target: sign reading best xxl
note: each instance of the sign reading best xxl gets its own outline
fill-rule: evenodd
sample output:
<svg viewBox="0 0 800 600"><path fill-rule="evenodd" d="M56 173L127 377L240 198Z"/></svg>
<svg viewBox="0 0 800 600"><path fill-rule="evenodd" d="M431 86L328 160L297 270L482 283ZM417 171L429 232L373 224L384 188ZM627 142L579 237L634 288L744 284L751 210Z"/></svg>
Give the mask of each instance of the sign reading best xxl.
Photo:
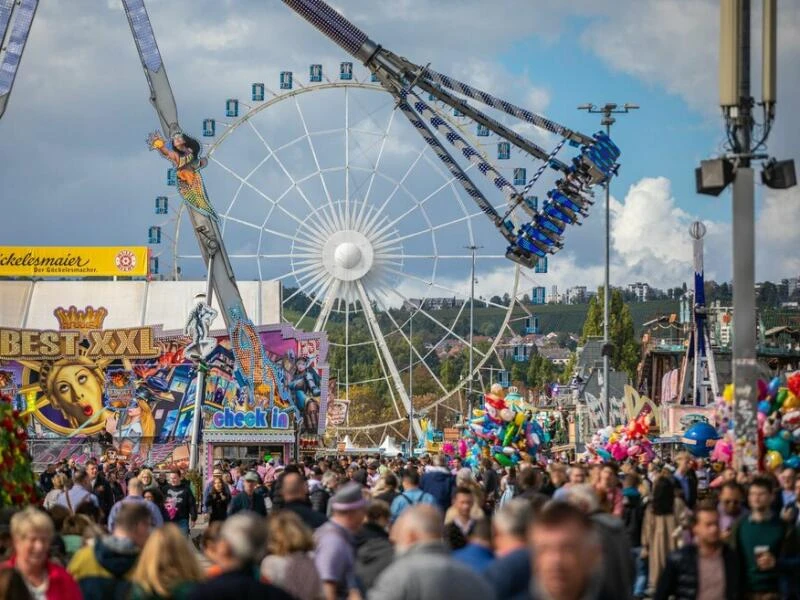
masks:
<svg viewBox="0 0 800 600"><path fill-rule="evenodd" d="M149 266L147 246L105 247L63 247L51 246L39 247L17 246L0 246L0 276L13 277L50 277L121 276L147 276Z"/></svg>
<svg viewBox="0 0 800 600"><path fill-rule="evenodd" d="M27 330L0 328L0 359L46 359L65 358L83 355L90 357L117 358L144 358L160 356L161 351L154 343L152 328L147 326L142 328L77 331Z"/></svg>

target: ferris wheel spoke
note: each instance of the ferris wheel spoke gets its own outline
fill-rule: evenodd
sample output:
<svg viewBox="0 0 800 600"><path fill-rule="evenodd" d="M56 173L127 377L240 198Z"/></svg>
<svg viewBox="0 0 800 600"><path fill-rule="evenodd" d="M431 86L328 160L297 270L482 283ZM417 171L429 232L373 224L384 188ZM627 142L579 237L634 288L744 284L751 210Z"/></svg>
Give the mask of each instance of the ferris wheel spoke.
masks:
<svg viewBox="0 0 800 600"><path fill-rule="evenodd" d="M296 277L297 275L305 273L311 270L318 269L318 265L316 262L299 268L295 268L288 272L284 273L281 275L272 279L275 281L281 281L290 277ZM284 305L296 295L302 291L302 288L298 287L296 291L287 298L282 301Z"/></svg>
<svg viewBox="0 0 800 600"><path fill-rule="evenodd" d="M248 124L268 151L273 153L276 163L286 176L291 182L294 188L307 204L311 212L316 212L316 209L306 196L302 189L289 171L288 171L276 152L275 153L270 145L249 119ZM276 204L278 208L282 210L285 214L297 222L301 227L305 227L310 231L312 236L316 235L318 232L314 231L309 224L301 220L291 212L285 209L282 205ZM257 193L261 193L259 189L253 188Z"/></svg>
<svg viewBox="0 0 800 600"><path fill-rule="evenodd" d="M445 223L436 225L429 229L425 229L393 239L394 242L400 242L425 233L429 233L431 231L435 231L450 226L454 225L484 214L481 210L475 213L454 219Z"/></svg>
<svg viewBox="0 0 800 600"><path fill-rule="evenodd" d="M384 338L381 334L377 318L373 310L366 291L362 282L357 280L355 284L369 330L376 347L380 363L385 366L384 374L388 373L394 386L390 385L389 388L397 415L401 415L396 400L394 392L400 397L407 414L412 414L412 404ZM421 430L417 422L412 420L416 434L420 436Z"/></svg>
<svg viewBox="0 0 800 600"><path fill-rule="evenodd" d="M301 220L291 212L287 210L270 197L220 161L215 157L210 158L222 168L257 194L275 206L301 226L309 230L309 238L312 239L319 233L312 229L307 223ZM306 197L304 196L301 191L301 196ZM229 215L227 218L230 219Z"/></svg>
<svg viewBox="0 0 800 600"><path fill-rule="evenodd" d="M431 321L460 341L468 346L470 345L468 341L454 332L451 328L441 322L428 312L419 306L416 310L424 315ZM415 306L414 302L394 287L390 287L389 290L410 306ZM486 353L480 351L473 346L473 351L482 357L486 357Z"/></svg>
<svg viewBox="0 0 800 600"><path fill-rule="evenodd" d="M447 181L421 200L413 205L403 213L389 222L383 225L379 229L374 232L374 235L381 235L387 230L399 222L414 211L417 210L421 210L424 205L441 191L450 186L455 182L455 177L451 176ZM474 165L470 164L464 171L466 174ZM462 201L461 206L466 210ZM460 198L456 192L456 197L460 199Z"/></svg>
<svg viewBox="0 0 800 600"><path fill-rule="evenodd" d="M340 280L334 278L330 278L330 283L324 300L322 303L321 309L313 329L313 331L322 331L326 325L334 305L338 299L338 293L340 285Z"/></svg>
<svg viewBox="0 0 800 600"><path fill-rule="evenodd" d="M372 218L364 226L365 233L369 236L372 232L372 229L379 216L382 216L386 207L419 162L427 150L428 146L423 144L420 151L400 180L397 181L393 189L381 205L374 214Z"/></svg>
<svg viewBox="0 0 800 600"><path fill-rule="evenodd" d="M442 383L427 363L424 358L414 346L412 341L398 324L387 307L384 303L384 313L394 325L401 336L411 348L413 354L417 356L417 357L443 392L447 392L447 388ZM410 377L413 377L413 365L409 365Z"/></svg>
<svg viewBox="0 0 800 600"><path fill-rule="evenodd" d="M301 316L299 320L295 324L295 328L302 329L301 325L312 309L317 302L315 301L311 301L308 306ZM331 277L326 280L322 281L319 290L320 296L326 293L332 284L333 280Z"/></svg>
<svg viewBox="0 0 800 600"><path fill-rule="evenodd" d="M397 110L392 110L385 129L383 131L381 142L374 168L370 176L366 192L355 223L355 229L361 228L363 219L365 215L365 210L369 202L370 193L378 170L379 170L386 142L394 120L395 115L397 114Z"/></svg>
<svg viewBox="0 0 800 600"><path fill-rule="evenodd" d="M342 224L338 218L338 214L335 208L325 179L322 173L316 150L313 143L311 134L309 132L308 126L296 95L294 99L294 104L304 130L310 151L315 165L320 178L321 182L330 210L330 215L326 215L338 228L342 228ZM324 208L320 207L321 211Z"/></svg>

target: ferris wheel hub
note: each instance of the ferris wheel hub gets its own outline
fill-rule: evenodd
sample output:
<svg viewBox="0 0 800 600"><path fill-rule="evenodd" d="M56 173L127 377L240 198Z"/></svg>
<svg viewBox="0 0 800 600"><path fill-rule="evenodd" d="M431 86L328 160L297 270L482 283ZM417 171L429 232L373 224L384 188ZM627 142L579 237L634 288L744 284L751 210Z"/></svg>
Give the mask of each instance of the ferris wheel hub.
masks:
<svg viewBox="0 0 800 600"><path fill-rule="evenodd" d="M374 262L374 250L370 241L363 233L353 230L341 230L333 233L324 244L322 255L323 264L326 269L333 277L342 281L354 281L363 277L368 273Z"/></svg>

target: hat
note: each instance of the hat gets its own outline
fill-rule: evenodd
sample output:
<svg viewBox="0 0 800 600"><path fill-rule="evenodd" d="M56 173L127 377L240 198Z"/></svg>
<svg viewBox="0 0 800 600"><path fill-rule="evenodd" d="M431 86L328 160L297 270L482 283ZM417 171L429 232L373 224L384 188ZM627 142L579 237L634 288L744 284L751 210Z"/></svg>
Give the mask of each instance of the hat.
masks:
<svg viewBox="0 0 800 600"><path fill-rule="evenodd" d="M212 476L215 477L221 477L223 474L222 470L218 468L214 468L216 469L213 469Z"/></svg>
<svg viewBox="0 0 800 600"><path fill-rule="evenodd" d="M372 460L368 465L368 469L374 470L378 470L380 467L380 463L377 461Z"/></svg>
<svg viewBox="0 0 800 600"><path fill-rule="evenodd" d="M344 485L331 497L331 506L332 510L340 512L347 512L362 509L366 507L367 503L362 494L362 485L352 482Z"/></svg>
<svg viewBox="0 0 800 600"><path fill-rule="evenodd" d="M244 481L249 481L253 482L260 483L260 481L259 477L255 472L251 471L249 471L243 477Z"/></svg>

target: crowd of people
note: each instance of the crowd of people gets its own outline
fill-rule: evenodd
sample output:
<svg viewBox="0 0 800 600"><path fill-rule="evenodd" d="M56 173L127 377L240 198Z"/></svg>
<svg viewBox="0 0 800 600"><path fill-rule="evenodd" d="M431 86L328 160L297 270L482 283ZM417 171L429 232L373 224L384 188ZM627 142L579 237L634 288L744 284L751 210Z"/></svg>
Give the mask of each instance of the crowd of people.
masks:
<svg viewBox="0 0 800 600"><path fill-rule="evenodd" d="M448 456L323 458L282 465L270 456L260 463L223 462L215 465L209 482L196 494L178 469L163 473L93 462L78 467L72 460L49 466L40 476L42 505L4 511L0 517L0 598L61 600L118 598L240 600L247 598L379 600L458 598L462 599L613 600L633 598L723 600L800 599L800 476L787 467L777 477L727 469L718 474L684 452L671 459L654 461L645 468L635 462L522 464L505 469L487 457L476 468Z"/></svg>

